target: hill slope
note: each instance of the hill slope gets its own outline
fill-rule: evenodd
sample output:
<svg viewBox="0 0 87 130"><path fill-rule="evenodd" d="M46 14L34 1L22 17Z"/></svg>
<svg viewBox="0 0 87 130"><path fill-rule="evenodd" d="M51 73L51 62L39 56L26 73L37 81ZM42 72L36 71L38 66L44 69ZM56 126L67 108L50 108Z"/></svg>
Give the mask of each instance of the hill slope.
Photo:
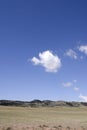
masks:
<svg viewBox="0 0 87 130"><path fill-rule="evenodd" d="M43 101L39 100L35 100L28 102L30 101L20 101L6 100L0 100L0 105L7 106L16 106L31 107L56 107L61 106L70 107L74 107L87 106L87 102L76 102L72 101L74 102L59 101L44 100Z"/></svg>

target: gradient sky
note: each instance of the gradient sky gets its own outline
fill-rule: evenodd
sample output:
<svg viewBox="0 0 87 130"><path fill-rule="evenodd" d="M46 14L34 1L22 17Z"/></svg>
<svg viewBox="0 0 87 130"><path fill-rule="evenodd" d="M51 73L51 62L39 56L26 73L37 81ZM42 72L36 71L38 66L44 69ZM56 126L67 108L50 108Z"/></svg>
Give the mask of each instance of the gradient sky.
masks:
<svg viewBox="0 0 87 130"><path fill-rule="evenodd" d="M38 99L43 100L47 99L52 100L81 101L87 101L87 0L0 0L0 99L21 100L29 100Z"/></svg>

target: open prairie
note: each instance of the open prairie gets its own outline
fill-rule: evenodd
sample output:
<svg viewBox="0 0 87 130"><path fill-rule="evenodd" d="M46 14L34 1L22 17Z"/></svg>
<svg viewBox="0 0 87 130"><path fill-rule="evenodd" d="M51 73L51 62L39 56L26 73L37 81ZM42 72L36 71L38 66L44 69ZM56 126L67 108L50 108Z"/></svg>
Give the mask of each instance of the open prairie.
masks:
<svg viewBox="0 0 87 130"><path fill-rule="evenodd" d="M0 106L0 130L87 130L87 107L43 107L38 108L22 107L16 107L4 106Z"/></svg>

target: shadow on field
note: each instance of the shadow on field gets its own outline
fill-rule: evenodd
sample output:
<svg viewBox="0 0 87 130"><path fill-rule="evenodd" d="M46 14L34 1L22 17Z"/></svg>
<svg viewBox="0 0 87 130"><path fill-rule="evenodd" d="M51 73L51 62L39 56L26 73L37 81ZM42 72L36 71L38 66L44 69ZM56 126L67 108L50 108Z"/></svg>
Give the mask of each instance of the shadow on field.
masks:
<svg viewBox="0 0 87 130"><path fill-rule="evenodd" d="M51 127L47 125L40 125L36 127L30 126L22 127L24 126L20 127L22 126L18 127L17 126L15 127L4 127L0 128L0 130L87 130L87 128L86 128L82 126L83 127L73 128L75 127L71 128L70 126L64 127L61 125L57 126L53 126Z"/></svg>

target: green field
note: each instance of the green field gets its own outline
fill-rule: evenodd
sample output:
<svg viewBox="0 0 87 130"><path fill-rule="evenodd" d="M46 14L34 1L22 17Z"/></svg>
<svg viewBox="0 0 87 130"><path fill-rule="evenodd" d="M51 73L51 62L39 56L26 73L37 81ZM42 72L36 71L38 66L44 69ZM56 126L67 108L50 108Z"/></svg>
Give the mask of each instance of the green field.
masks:
<svg viewBox="0 0 87 130"><path fill-rule="evenodd" d="M42 108L44 107L38 108L22 107L12 107L4 106L0 106L0 128L4 128L5 129L4 127L21 127L22 128L26 127L26 129L24 130L27 130L28 126L34 126L36 127L42 125L46 125L50 127L62 125L61 126L65 128L68 126L71 128L78 128L76 129L80 130L79 126L83 130L87 130L87 107L48 107ZM83 128L84 126L84 129Z"/></svg>

